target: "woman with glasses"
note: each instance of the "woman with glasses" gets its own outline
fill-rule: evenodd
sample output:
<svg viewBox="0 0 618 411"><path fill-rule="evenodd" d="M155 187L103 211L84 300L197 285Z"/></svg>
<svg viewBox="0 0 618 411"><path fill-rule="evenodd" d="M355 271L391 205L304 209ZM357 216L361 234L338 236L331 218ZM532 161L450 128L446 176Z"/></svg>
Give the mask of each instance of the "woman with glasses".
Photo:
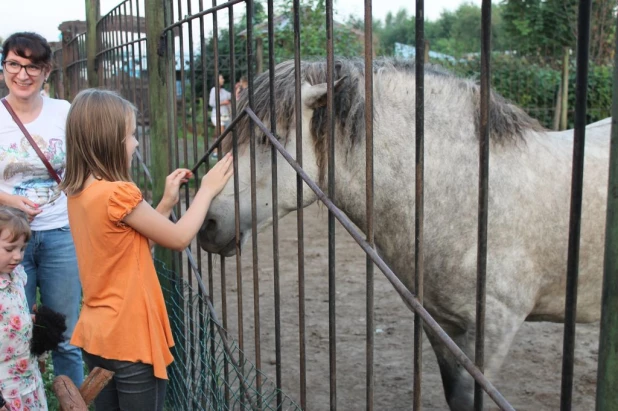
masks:
<svg viewBox="0 0 618 411"><path fill-rule="evenodd" d="M74 247L68 221L66 195L58 188L57 177L63 175L65 167L65 124L70 105L67 101L54 99L41 95L41 91L52 69L52 52L46 40L36 33L20 32L9 36L4 43L1 63L4 71L4 80L9 91L6 101L10 107L0 104L0 204L23 210L29 217L32 231L32 235L24 255L23 264L28 277L26 288L27 301L31 309L35 305L38 287L42 304L66 316L67 329L65 342L52 355L55 375L68 375L78 388L83 381L83 367L80 349L68 343L77 320L81 295L81 290ZM43 161L18 125L18 121L22 123L29 135L51 167L47 168ZM9 113L11 107L17 120Z"/></svg>

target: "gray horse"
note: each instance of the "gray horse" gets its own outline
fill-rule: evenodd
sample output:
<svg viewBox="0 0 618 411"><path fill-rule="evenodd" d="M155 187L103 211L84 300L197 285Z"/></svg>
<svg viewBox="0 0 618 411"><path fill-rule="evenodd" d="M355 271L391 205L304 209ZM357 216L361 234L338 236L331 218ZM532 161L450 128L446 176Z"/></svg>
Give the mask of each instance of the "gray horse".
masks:
<svg viewBox="0 0 618 411"><path fill-rule="evenodd" d="M547 132L533 119L495 93L491 98L486 338L486 373L490 378L499 369L520 326L525 321L560 321L564 320L566 270L573 132ZM477 245L478 153L480 90L475 84L429 66L425 79L425 270L424 301L426 309L469 357L474 358ZM379 253L406 286L414 292L414 236L415 80L413 64L383 60L374 62L375 240ZM366 228L365 195L364 64L358 61L338 61L336 65L335 118L335 202L362 231ZM587 131L577 319L580 323L599 320L607 184L610 120L606 120L588 126ZM326 66L324 62L302 62L301 67L302 91L302 147L304 171L325 191L327 186L327 157ZM234 194L232 181L213 202L199 236L203 249L227 256L235 254ZM275 67L276 133L292 157L296 152L294 65L290 60ZM440 366L447 403L453 411L473 409L473 380L431 332L427 332ZM246 116L238 125L239 143L240 220L242 243L251 235L249 127L254 127ZM271 164L269 142L257 129L257 223L259 230L272 224L271 195ZM279 154L278 175L278 218L296 210L296 173ZM269 78L267 72L254 79L255 112L269 128ZM304 206L317 200L311 190L305 190ZM240 110L247 105L246 96L240 101Z"/></svg>

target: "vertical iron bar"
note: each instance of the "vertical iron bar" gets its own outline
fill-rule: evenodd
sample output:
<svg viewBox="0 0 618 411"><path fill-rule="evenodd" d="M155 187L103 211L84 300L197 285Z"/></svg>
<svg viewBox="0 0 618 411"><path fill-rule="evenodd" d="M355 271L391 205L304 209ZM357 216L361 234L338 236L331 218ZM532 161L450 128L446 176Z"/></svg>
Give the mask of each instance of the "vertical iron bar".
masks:
<svg viewBox="0 0 618 411"><path fill-rule="evenodd" d="M122 10L121 27L121 42L126 45L121 48L122 53L123 69L124 76L123 79L123 87L126 91L125 99L126 98L132 102L131 90L130 86L131 80L131 74L128 62L129 62L129 49L128 40L129 34L127 25L128 25L126 9L126 0L120 6L119 4L119 9ZM126 69L124 67L124 63L128 63Z"/></svg>
<svg viewBox="0 0 618 411"><path fill-rule="evenodd" d="M220 109L221 111L220 100L220 93L219 74L220 76L219 67L218 36L218 23L217 12L212 13L213 21L213 43L214 65L214 70L213 87L215 87L215 114L216 120L215 129L215 138L220 135L221 126ZM216 0L212 0L212 6L216 8Z"/></svg>
<svg viewBox="0 0 618 411"><path fill-rule="evenodd" d="M415 135L416 139L415 146L415 267L414 288L419 302L423 305L424 287L424 155L424 65L425 47L424 24L424 0L416 0L416 19L415 23L416 37L415 78ZM414 320L414 344L413 397L413 410L421 410L422 352L422 337L423 333L421 317L415 311Z"/></svg>
<svg viewBox="0 0 618 411"><path fill-rule="evenodd" d="M104 75L102 87L109 88L109 80L111 77L111 61L112 57L111 52L109 49L111 43L110 38L110 16L108 13L101 22L103 27L102 30L102 49L107 50L103 55Z"/></svg>
<svg viewBox="0 0 618 411"><path fill-rule="evenodd" d="M302 409L307 409L306 359L306 333L305 310L305 282L304 259L304 234L303 181L301 176L297 172L297 229L298 251L299 323L299 359L300 401ZM294 38L295 91L295 101L296 143L296 160L301 167L303 166L302 155L302 115L301 85L300 34L300 0L293 0Z"/></svg>
<svg viewBox="0 0 618 411"><path fill-rule="evenodd" d="M238 141L237 134L233 132L233 144L232 149L234 174L233 178L235 205L234 203L235 223L235 238L236 260L236 278L238 314L238 335L239 357L239 365L241 368L241 375L244 375L244 354L243 350L244 344L243 322L242 311L243 300L242 289L242 268L241 264L242 258L240 222L239 188L238 167ZM229 404L229 390L226 389L226 404ZM252 91L252 82L249 78L249 91ZM241 402L243 397L241 396Z"/></svg>
<svg viewBox="0 0 618 411"><path fill-rule="evenodd" d="M570 411L572 404L573 375L574 361L576 312L577 306L577 292L579 268L579 249L581 224L583 175L584 169L584 157L587 97L589 44L590 28L591 0L580 0L578 16L577 67L576 72L576 93L574 127L573 162L572 177L568 249L564 336L563 347L562 381L561 394L561 411Z"/></svg>
<svg viewBox="0 0 618 411"><path fill-rule="evenodd" d="M281 313L280 306L281 302L280 287L279 256L279 236L278 213L278 194L277 151L274 145L271 145L272 190L273 243L273 263L275 318L275 361L276 365L277 409L282 408L282 382L281 361L282 357L281 350ZM270 127L272 132L275 136L276 134L275 90L274 92L275 78L275 58L274 51L275 47L274 34L274 4L273 0L268 0L268 55L269 77Z"/></svg>
<svg viewBox="0 0 618 411"><path fill-rule="evenodd" d="M335 203L335 164L334 105L334 73L333 0L326 0L326 26L327 48L327 117L328 161L328 197ZM335 411L337 406L336 377L336 305L335 234L335 217L333 213L329 211L328 220L328 242L329 264L329 349L330 371L330 410Z"/></svg>
<svg viewBox="0 0 618 411"><path fill-rule="evenodd" d="M235 70L235 49L234 16L233 7L228 7L229 36L230 62L230 75L231 83L235 82L236 75ZM225 287L225 258L221 256L222 294L222 300L224 323L224 327L227 331L227 299ZM229 407L229 371L227 358L224 357L225 400L225 406ZM232 104L231 109L232 119L236 119L236 105L235 90L232 94ZM233 145L236 146L236 129L232 129L232 137ZM237 199L236 195L237 191L237 182L235 177L234 182L235 192L235 199ZM240 231L238 218L235 222L238 234ZM237 248L237 258L240 258L240 252ZM235 201L235 206L237 206L239 202ZM236 156L236 152L234 152L234 157ZM240 266L236 269L240 270ZM235 174L237 171L235 168Z"/></svg>
<svg viewBox="0 0 618 411"><path fill-rule="evenodd" d="M221 272L221 299L223 322L223 327L227 334L228 325L227 310L227 293L226 286L225 263L225 257L220 256ZM230 394L229 387L229 362L226 356L224 354L223 358L224 364L224 383L225 387L224 394L224 403L223 407L229 407ZM209 264L212 264L212 260L209 260Z"/></svg>
<svg viewBox="0 0 618 411"><path fill-rule="evenodd" d="M97 54L105 48L103 44L103 36L101 20L100 11L100 4L99 7L96 25L96 33L95 70L97 74L97 80L99 86L103 85L104 73L104 69L103 62L104 56L103 54L99 55Z"/></svg>
<svg viewBox="0 0 618 411"><path fill-rule="evenodd" d="M120 68L119 87L118 91L123 97L129 99L124 90L126 82L125 77L126 75L124 67L125 57L124 53L125 47L121 45L124 44L123 36L125 32L123 23L124 17L122 13L122 4L119 4L116 8L118 15L117 40L117 44L116 46L120 55L120 59L119 64Z"/></svg>
<svg viewBox="0 0 618 411"><path fill-rule="evenodd" d="M118 45L122 44L121 35L121 28L122 24L121 21L120 8L116 7L114 10L115 18L115 32L114 39L115 41L114 48L116 52L116 90L119 94L123 95L122 88L124 73L122 66L122 48Z"/></svg>
<svg viewBox="0 0 618 411"><path fill-rule="evenodd" d="M475 364L482 373L484 369L484 350L485 328L486 294L487 244L488 227L489 167L489 116L491 73L490 69L491 45L490 41L491 31L491 0L482 0L481 54L480 107L479 166L478 230L477 267L476 308L476 325ZM481 385L475 381L474 396L474 406L476 411L482 411L484 394Z"/></svg>
<svg viewBox="0 0 618 411"><path fill-rule="evenodd" d="M174 113L176 117L176 126L173 130L177 143L177 147L182 146L182 159L179 150L176 154L178 160L178 164L182 164L182 167L189 167L188 149L187 142L187 133L186 80L184 59L185 53L185 46L183 25L178 26L178 44L179 52L178 61L180 72L180 110L178 110L178 90L176 93L176 97L174 101ZM182 279L188 282L189 285L184 307L184 315L185 319L188 323L188 331L185 335L183 347L185 354L185 365L187 358L190 363L182 377L183 387L190 392L190 383L192 379L190 370L192 369L195 353L193 348L192 339L195 332L195 324L193 320L193 310L190 305L193 300L193 278L188 257L185 259L187 268L187 274L185 278L184 269L185 265L182 261L183 255L178 256L181 263L179 268ZM182 0L177 0L176 4L178 16L178 20L183 19ZM184 407L188 409L192 409L191 398L183 392ZM190 200L188 187L185 185L184 190L185 204L188 205ZM171 61L174 66L174 79L176 82L176 54L175 50ZM179 201L177 209L177 215L180 219L183 213L181 205ZM177 130L179 124L182 131Z"/></svg>
<svg viewBox="0 0 618 411"><path fill-rule="evenodd" d="M618 137L618 52L618 35L616 39L614 57L612 120L609 172L608 197L606 220L606 234L603 289L602 296L602 310L600 328L596 406L596 411L613 410L618 409L618 358L618 252Z"/></svg>
<svg viewBox="0 0 618 411"><path fill-rule="evenodd" d="M365 70L365 106L366 172L366 201L367 241L372 248L374 244L374 152L373 129L373 52L372 21L372 0L365 0L364 22L365 26L364 50ZM374 410L374 310L374 263L367 254L366 259L366 410L370 411Z"/></svg>
<svg viewBox="0 0 618 411"><path fill-rule="evenodd" d="M191 119L192 133L191 133L193 157L193 165L198 161L198 147L197 143L198 137L198 133L196 117L196 83L194 59L193 25L194 19L188 23L189 63L189 71ZM197 391L194 388L199 380L199 372L196 348L200 346L198 335L199 328L193 328L192 333L194 339L191 345L191 380L193 384L193 392ZM198 317L199 321L198 327L204 327L203 317L201 316L203 299L209 297L214 305L214 295L213 291L214 283L212 272L212 266L209 266L208 273L209 295L205 295L200 289L197 293L200 302L200 308ZM203 278L201 259L201 254L199 244L199 238L195 237L196 244L197 264L197 270ZM214 343L215 331L213 322L210 322L210 338L211 352L214 357ZM192 15L191 1L187 1L187 14ZM186 205L189 206L189 185L186 186L187 200ZM198 397L194 395L194 406L199 406ZM205 363L206 357L200 355L199 363ZM189 268L188 273L191 285L193 274ZM181 60L182 65L184 68L184 53ZM188 158L188 142L186 142L187 151L186 155ZM196 179L196 186L200 181ZM191 250L191 244L189 244L189 250ZM186 119L186 114L183 114Z"/></svg>
<svg viewBox="0 0 618 411"><path fill-rule="evenodd" d="M250 167L251 173L250 184L251 188L252 248L254 308L254 332L255 354L255 367L261 371L261 352L260 329L259 285L258 257L257 230L257 220L256 163L256 145L254 127L251 127L250 156ZM262 380L262 375L258 372L256 375L256 387L258 402L257 409L261 408L259 400L260 400ZM248 7L247 12L251 11L251 25L253 22L253 0L249 0L247 4ZM250 96L250 106L253 110L252 98ZM269 19L272 20L273 16L269 14ZM271 89L273 85L271 82Z"/></svg>
<svg viewBox="0 0 618 411"><path fill-rule="evenodd" d="M248 94L248 107L254 110L253 69L253 33L254 5L253 0L247 0L246 18L247 32L247 44L246 42L247 52ZM255 151L256 147L255 143L255 132L254 127L250 127L250 154L251 188L252 228L254 235L256 231L254 225L256 221L253 214L255 209ZM253 263L255 267L257 264L257 249L253 249L253 256L254 259ZM252 238L255 247L256 245L256 238Z"/></svg>
<svg viewBox="0 0 618 411"><path fill-rule="evenodd" d="M127 59L129 63L129 74L132 97L133 104L137 107L137 94L136 85L137 81L135 59L135 30L133 16L133 1L129 0L129 14L127 14L127 3L125 3L125 14L129 20L129 27L127 33L127 41L130 33L131 45L127 47L130 48L130 53L128 53L129 57ZM146 188L146 182L140 182L140 172L139 161L134 161L134 172L133 174L138 187L142 187ZM139 123L136 114L136 137L139 143L140 136L138 130L138 125Z"/></svg>

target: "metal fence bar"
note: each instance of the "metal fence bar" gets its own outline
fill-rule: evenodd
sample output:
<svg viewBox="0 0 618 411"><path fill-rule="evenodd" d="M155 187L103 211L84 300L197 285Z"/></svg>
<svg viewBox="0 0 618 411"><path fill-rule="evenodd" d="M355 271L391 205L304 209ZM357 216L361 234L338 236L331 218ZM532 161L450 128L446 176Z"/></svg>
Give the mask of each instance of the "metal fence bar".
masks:
<svg viewBox="0 0 618 411"><path fill-rule="evenodd" d="M272 189L273 247L273 271L274 285L275 347L276 385L278 390L277 397L277 408L281 407L283 399L282 394L282 376L281 363L282 359L281 346L281 297L280 282L279 259L279 234L278 211L278 181L277 158L277 152L274 146L271 146ZM275 107L275 61L274 18L268 19L268 62L270 86L269 85L270 119L271 132L276 135L276 121L277 117ZM274 4L273 0L268 0L268 16L274 16Z"/></svg>
<svg viewBox="0 0 618 411"><path fill-rule="evenodd" d="M192 133L191 131L193 157L192 162L196 163L198 154L198 128L196 116L197 112L196 78L195 73L193 27L194 20L188 24L189 58L189 71L190 93L191 121ZM196 314L197 316L195 327L192 331L196 341L193 344L191 358L194 359L197 351L195 347L205 346L200 344L198 331L204 327L205 323L205 315L202 315L204 309L200 306ZM212 264L208 270L208 285L210 304L214 304L214 281L212 268ZM197 273L202 273L202 266L199 240L196 236L194 240L196 245L195 250L197 251L196 260L197 265L196 267ZM214 359L215 351L214 326L211 322L210 339L211 343L210 347L212 360L211 366L215 366ZM203 372L198 374L197 362L192 360L192 379L200 381L200 376ZM192 15L192 1L187 1L187 14ZM206 358L202 349L200 351L200 358ZM197 295L203 295L201 288ZM187 195L187 205L191 200ZM194 407L198 407L198 403L194 401ZM182 57L184 67L184 54ZM200 301L204 300L200 297Z"/></svg>
<svg viewBox="0 0 618 411"><path fill-rule="evenodd" d="M614 58L612 116L612 121L608 186L606 224L604 274L602 298L602 310L600 328L596 404L596 411L613 410L618 408L618 393L616 389L618 383L618 294L618 206L618 55L615 51ZM618 36L616 36L615 50L618 50Z"/></svg>
<svg viewBox="0 0 618 411"><path fill-rule="evenodd" d="M304 265L305 261L304 248L304 219L303 180L300 174L297 173L296 183L297 193L297 236L298 246L297 250L298 256L298 296L299 318L299 381L300 401L302 409L307 409L307 377L306 354L306 328L305 305L305 269ZM295 77L295 113L302 113L301 86L301 71L300 48L301 43L300 28L300 0L293 0L294 57ZM296 131L296 160L301 168L303 164L302 123L302 117L297 114L295 119Z"/></svg>
<svg viewBox="0 0 618 411"><path fill-rule="evenodd" d="M479 160L479 195L478 199L477 264L476 303L475 363L480 371L484 373L484 351L485 329L486 294L487 256L488 221L489 177L489 117L491 85L491 73L490 69L491 49L490 39L491 35L491 0L482 0L481 45L480 111ZM483 411L483 390L477 379L474 388L474 407L476 411Z"/></svg>
<svg viewBox="0 0 618 411"><path fill-rule="evenodd" d="M334 54L333 5L333 0L325 0L326 7L327 73L327 119L328 163L328 197L334 201L335 197L335 160L334 95L334 81L335 77ZM337 397L336 348L337 344L336 331L336 270L335 217L329 209L328 220L328 257L329 297L329 356L330 378L330 409L334 411L337 407Z"/></svg>
<svg viewBox="0 0 618 411"><path fill-rule="evenodd" d="M126 91L126 80L127 74L124 68L124 64L127 59L126 49L124 45L118 47L121 57L121 61L120 63L122 76L121 79L121 84L120 93L124 98L131 99ZM119 22L118 39L120 43L127 43L123 37L126 37L127 33L123 20L127 20L122 18L122 17L126 16L126 12L123 14L123 8L126 4L126 0L118 6Z"/></svg>
<svg viewBox="0 0 618 411"><path fill-rule="evenodd" d="M256 136L253 128L251 128L250 155L250 163L251 177L250 181L251 191L251 216L252 220L251 224L252 246L253 290L254 300L254 333L255 359L256 367L261 370L261 347L260 324L259 289L259 269L257 229L257 186L256 173L257 169L256 160ZM253 24L254 8L254 4L253 0L247 1L247 16L251 15L251 20L247 22L248 26ZM261 375L258 374L256 378L256 386L258 393L261 393ZM253 107L253 98L250 94L250 106ZM252 43L252 39L247 38L247 44ZM275 87L271 82L270 88ZM247 66L252 67L251 62ZM272 188L276 191L276 186Z"/></svg>
<svg viewBox="0 0 618 411"><path fill-rule="evenodd" d="M116 90L121 93L121 83L123 75L122 64L123 57L121 48L115 47L116 58L115 59L115 65L116 77L115 75L116 83ZM121 20L119 6L117 6L114 11L114 16L115 18L113 22L116 26L113 32L113 38L116 44L122 44L122 43L119 37L120 33L119 29L121 29Z"/></svg>
<svg viewBox="0 0 618 411"><path fill-rule="evenodd" d="M369 245L374 248L374 151L373 128L373 49L372 0L365 0L364 4L365 34L364 54L365 66L365 127L366 187L366 238ZM375 334L374 323L374 263L367 255L366 260L366 410L370 411L374 410L374 338Z"/></svg>
<svg viewBox="0 0 618 411"><path fill-rule="evenodd" d="M416 35L415 80L415 201L415 252L414 289L420 304L423 304L424 292L424 178L424 64L425 48L424 25L424 0L416 0L416 17L415 21ZM413 410L421 410L422 352L422 320L419 314L415 312L414 319L414 343L413 396Z"/></svg>
<svg viewBox="0 0 618 411"><path fill-rule="evenodd" d="M228 7L229 37L230 78L232 82L235 81L236 75L235 62L235 49L234 14L233 7ZM220 257L221 263L222 288L221 290L222 298L226 297L225 276L225 258L222 256ZM234 120L237 116L237 111L236 107L237 103L235 93L233 91L232 96L231 115ZM228 365L225 361L224 368L224 376L228 381L229 377ZM232 138L235 142L237 138L236 130L232 129ZM226 405L228 404L229 398L229 390L226 386ZM226 301L222 301L222 305L225 313L227 313ZM239 274L241 269L239 261L237 259L237 268ZM206 73L207 69L205 64L203 64L203 72ZM206 141L208 140L207 129L205 125ZM227 330L227 319L226 317L225 326ZM235 184L235 186L235 196L237 193ZM237 253L237 257L240 257L240 253ZM240 227L238 226L238 232L240 232ZM203 11L201 7L199 11ZM206 115L204 118L206 123ZM235 223L239 224L239 220Z"/></svg>
<svg viewBox="0 0 618 411"><path fill-rule="evenodd" d="M572 404L573 375L574 361L576 312L577 306L577 292L579 268L579 250L581 226L583 180L587 97L589 44L590 40L590 28L591 0L579 0L578 23L576 86L575 119L572 174L568 250L565 308L565 319L561 395L561 411L570 411Z"/></svg>
<svg viewBox="0 0 618 411"><path fill-rule="evenodd" d="M254 74L253 63L253 30L254 8L254 4L252 0L248 0L246 4L247 5L246 14L247 37L246 48L247 54L248 92L248 105L252 110L254 107L253 78ZM250 126L250 161L251 179L250 183L251 197L252 227L253 236L252 241L256 247L257 238L255 235L256 229L254 215L256 198L255 200L256 180L255 174L256 168L255 160L256 142L255 130ZM253 249L253 258L257 259L257 249ZM240 282L237 289L241 289Z"/></svg>

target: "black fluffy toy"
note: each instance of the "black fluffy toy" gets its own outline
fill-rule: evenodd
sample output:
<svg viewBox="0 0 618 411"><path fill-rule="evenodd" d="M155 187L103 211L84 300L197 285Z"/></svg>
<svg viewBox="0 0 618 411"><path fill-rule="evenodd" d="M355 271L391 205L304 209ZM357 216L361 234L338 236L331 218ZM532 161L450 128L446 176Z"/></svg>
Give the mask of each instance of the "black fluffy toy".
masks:
<svg viewBox="0 0 618 411"><path fill-rule="evenodd" d="M34 314L35 316L34 320L33 335L30 344L30 352L37 357L48 351L56 349L60 343L66 339L62 336L66 330L65 316L45 306L36 307Z"/></svg>

